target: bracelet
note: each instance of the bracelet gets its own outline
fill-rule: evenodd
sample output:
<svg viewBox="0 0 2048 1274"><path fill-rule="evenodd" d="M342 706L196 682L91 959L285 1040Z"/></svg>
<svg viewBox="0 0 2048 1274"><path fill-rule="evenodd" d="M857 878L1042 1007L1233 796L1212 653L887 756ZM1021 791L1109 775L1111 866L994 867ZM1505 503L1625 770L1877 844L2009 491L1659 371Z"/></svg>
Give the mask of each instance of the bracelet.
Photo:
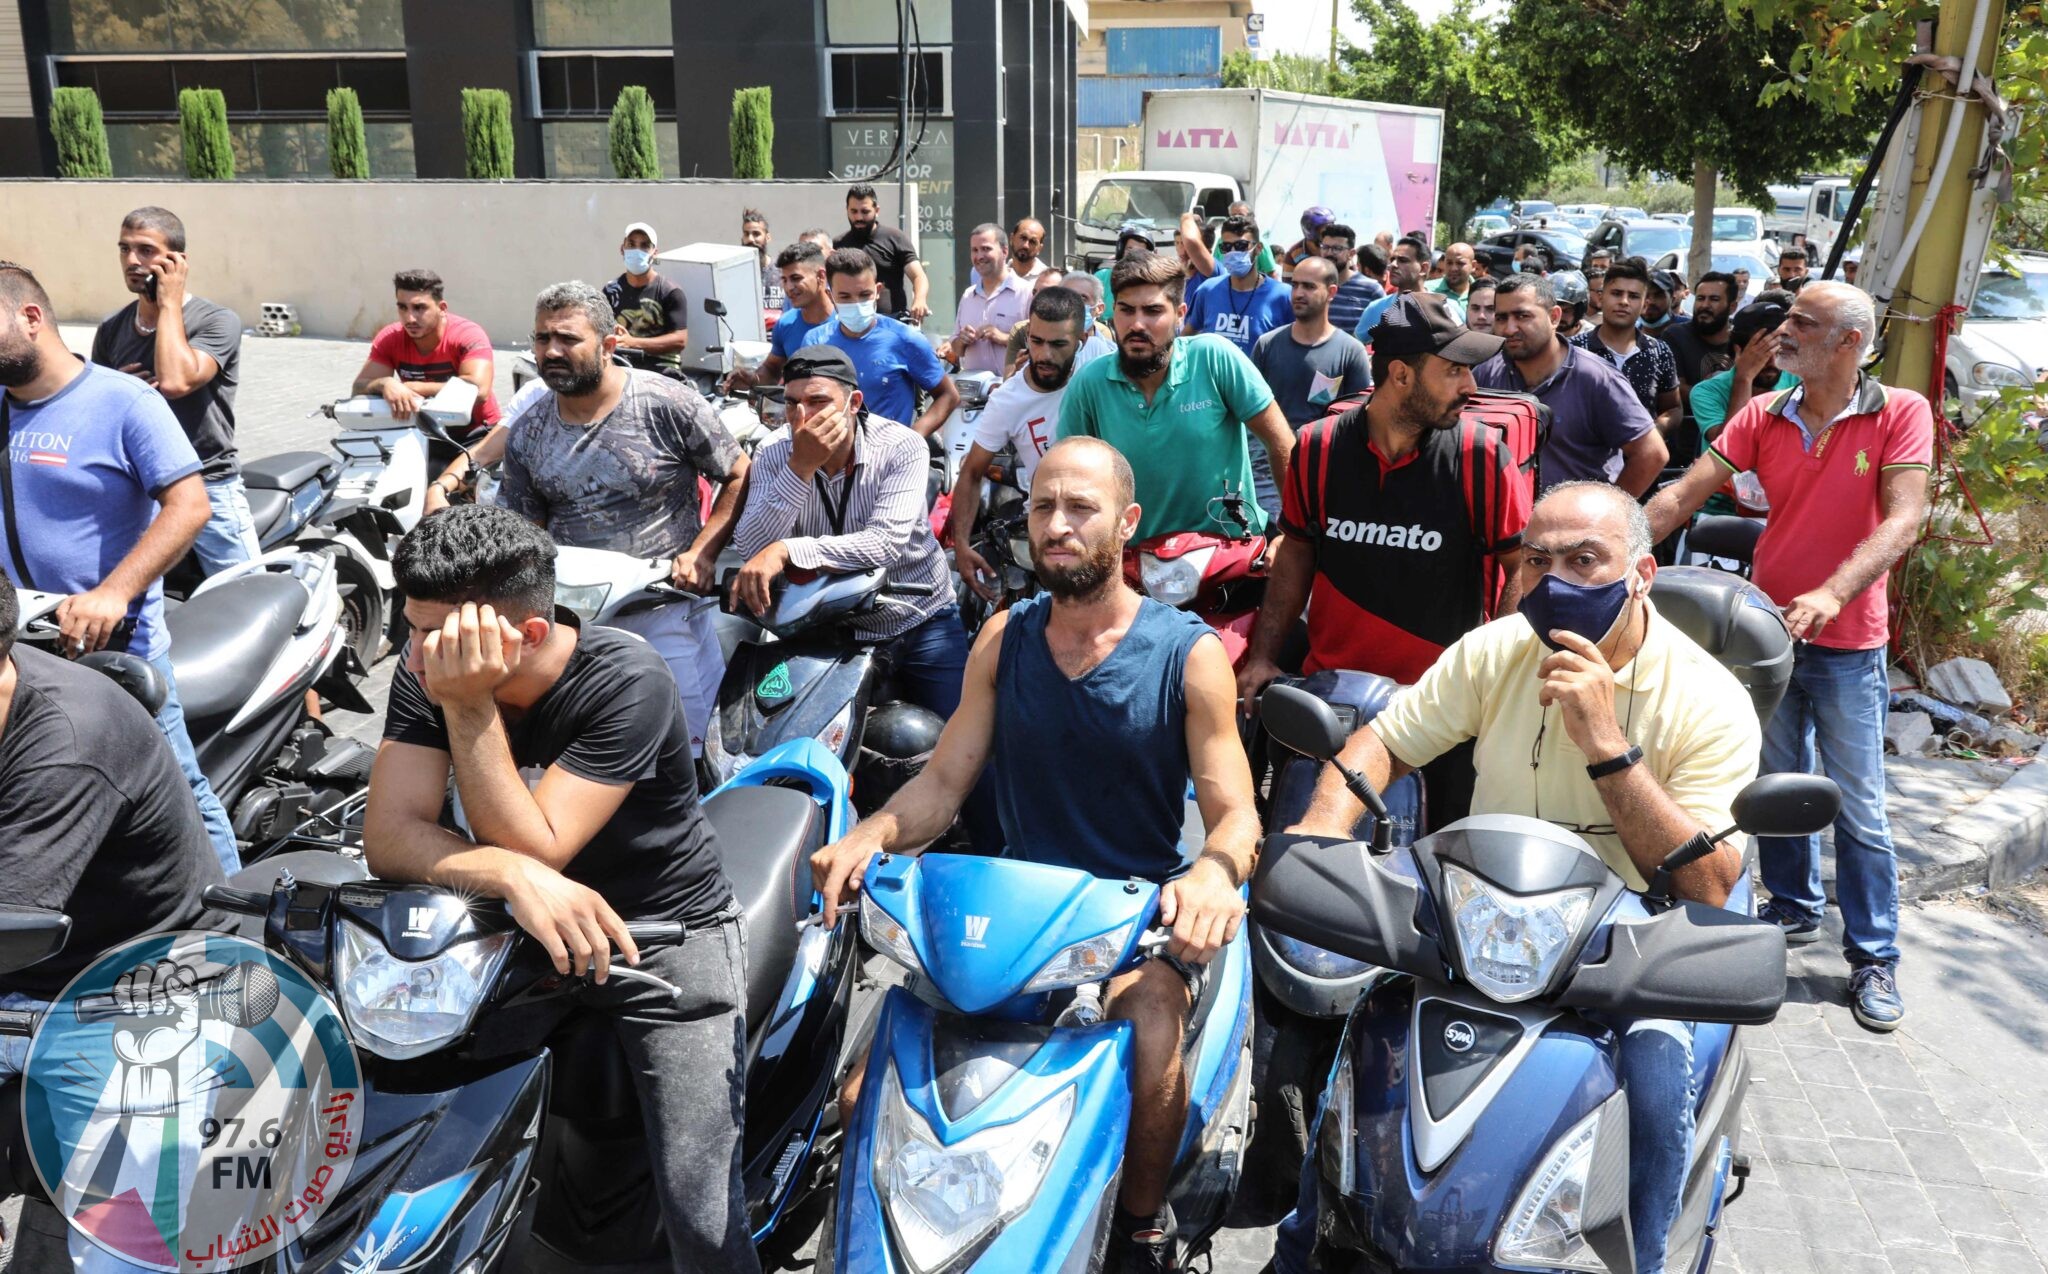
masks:
<svg viewBox="0 0 2048 1274"><path fill-rule="evenodd" d="M1627 751L1616 757L1600 762L1587 765L1586 770L1590 778L1595 781L1630 768L1643 760L1644 754L1641 746L1631 746Z"/></svg>

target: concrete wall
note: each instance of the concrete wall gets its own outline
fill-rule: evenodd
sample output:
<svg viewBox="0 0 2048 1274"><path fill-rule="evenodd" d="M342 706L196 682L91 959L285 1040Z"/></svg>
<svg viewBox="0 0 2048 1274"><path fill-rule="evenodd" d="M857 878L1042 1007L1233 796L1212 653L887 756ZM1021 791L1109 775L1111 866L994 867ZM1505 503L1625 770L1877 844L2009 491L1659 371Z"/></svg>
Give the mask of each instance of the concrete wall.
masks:
<svg viewBox="0 0 2048 1274"><path fill-rule="evenodd" d="M808 228L845 229L844 183L831 181L491 182L449 181L159 182L0 180L0 257L34 269L65 320L97 320L129 302L114 250L120 219L134 207L155 204L174 210L188 225L194 292L233 309L253 327L262 301L294 304L308 335L366 339L394 317L390 277L402 267L426 267L443 275L451 311L481 323L497 345L523 344L531 330L533 297L543 286L573 277L597 284L621 272L618 245L624 226L639 219L655 225L665 249L696 241L737 243L741 209L756 207L768 217L777 247ZM882 220L894 224L896 186L879 189ZM912 223L917 192L910 186Z"/></svg>

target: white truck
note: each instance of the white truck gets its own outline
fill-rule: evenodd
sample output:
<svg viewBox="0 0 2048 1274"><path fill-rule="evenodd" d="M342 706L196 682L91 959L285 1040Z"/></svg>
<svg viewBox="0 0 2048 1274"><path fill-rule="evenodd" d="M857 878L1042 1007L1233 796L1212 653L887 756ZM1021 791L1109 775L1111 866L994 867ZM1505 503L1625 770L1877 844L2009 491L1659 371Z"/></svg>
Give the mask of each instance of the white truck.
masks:
<svg viewBox="0 0 2048 1274"><path fill-rule="evenodd" d="M1142 115L1143 168L1105 174L1085 201L1076 224L1075 254L1090 270L1113 259L1120 230L1130 221L1143 224L1161 250L1167 250L1183 214L1192 211L1213 222L1240 198L1250 203L1264 238L1277 252L1299 238L1299 216L1311 206L1327 206L1365 242L1380 230L1434 236L1443 127L1441 110L1256 89L1191 89L1147 92Z"/></svg>

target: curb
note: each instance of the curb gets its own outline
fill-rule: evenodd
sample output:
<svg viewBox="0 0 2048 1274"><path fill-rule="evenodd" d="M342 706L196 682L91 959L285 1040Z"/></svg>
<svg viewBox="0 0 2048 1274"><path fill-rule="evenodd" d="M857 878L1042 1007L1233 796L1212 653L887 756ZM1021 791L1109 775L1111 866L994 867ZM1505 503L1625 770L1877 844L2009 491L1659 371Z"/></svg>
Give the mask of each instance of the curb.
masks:
<svg viewBox="0 0 2048 1274"><path fill-rule="evenodd" d="M1898 838L1900 853L1899 885L1901 901L1919 900L1964 888L2002 889L2018 883L2048 865L2048 761L2018 769L2009 780L1977 802L1936 823L1929 834Z"/></svg>

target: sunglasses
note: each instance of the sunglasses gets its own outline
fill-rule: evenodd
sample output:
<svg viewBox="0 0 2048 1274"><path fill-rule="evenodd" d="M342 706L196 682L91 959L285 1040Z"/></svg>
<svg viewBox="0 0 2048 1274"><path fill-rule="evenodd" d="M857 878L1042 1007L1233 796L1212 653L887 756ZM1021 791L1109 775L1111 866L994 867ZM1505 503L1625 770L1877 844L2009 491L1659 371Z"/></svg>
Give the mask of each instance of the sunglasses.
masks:
<svg viewBox="0 0 2048 1274"><path fill-rule="evenodd" d="M1220 241L1218 245L1218 251L1222 253L1241 252L1251 253L1255 245L1255 241L1247 240Z"/></svg>

